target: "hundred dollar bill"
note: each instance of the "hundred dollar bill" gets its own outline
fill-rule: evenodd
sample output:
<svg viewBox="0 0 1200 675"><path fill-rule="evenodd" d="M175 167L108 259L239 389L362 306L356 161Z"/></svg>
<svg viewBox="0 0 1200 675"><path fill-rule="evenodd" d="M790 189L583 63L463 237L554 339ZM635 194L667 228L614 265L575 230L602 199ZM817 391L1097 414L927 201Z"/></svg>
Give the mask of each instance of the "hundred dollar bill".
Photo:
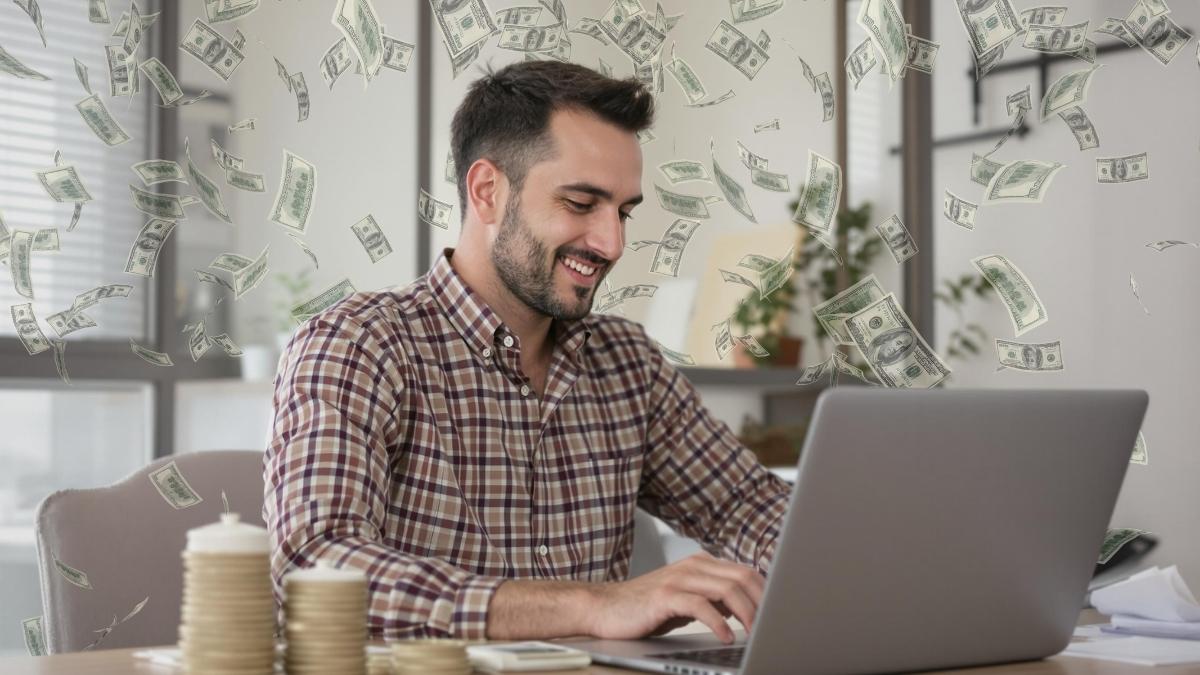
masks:
<svg viewBox="0 0 1200 675"><path fill-rule="evenodd" d="M155 218L151 218L140 230L128 256L125 268L126 273L147 277L153 276L159 254L164 243L175 227L175 221Z"/></svg>
<svg viewBox="0 0 1200 675"><path fill-rule="evenodd" d="M139 86L135 71L136 59L131 57L120 45L105 45L106 65L108 70L110 90L110 96L129 96L135 92L135 87Z"/></svg>
<svg viewBox="0 0 1200 675"><path fill-rule="evenodd" d="M695 360L691 355L675 351L665 347L660 343L656 343L658 347L665 357L672 362L679 365L691 366L695 366Z"/></svg>
<svg viewBox="0 0 1200 675"><path fill-rule="evenodd" d="M257 121L257 118L247 118L227 127L228 132L231 133L241 131L255 130Z"/></svg>
<svg viewBox="0 0 1200 675"><path fill-rule="evenodd" d="M754 78L769 59L767 52L743 33L728 22L721 20L717 25L704 46L735 68L750 80Z"/></svg>
<svg viewBox="0 0 1200 675"><path fill-rule="evenodd" d="M289 73L286 67L279 61L277 57L272 57L276 66L276 73L279 78L285 85L289 92L292 92L292 85Z"/></svg>
<svg viewBox="0 0 1200 675"><path fill-rule="evenodd" d="M166 367L174 365L172 360L168 354L155 351L139 345L131 338L130 343L131 349L134 354L148 363L158 366Z"/></svg>
<svg viewBox="0 0 1200 675"><path fill-rule="evenodd" d="M227 151L218 144L215 139L210 139L210 148L213 157L219 166L225 169L240 169L244 168L244 159L236 157Z"/></svg>
<svg viewBox="0 0 1200 675"><path fill-rule="evenodd" d="M121 619L119 623L123 623L129 620L138 614L147 604L150 598L148 596L138 603Z"/></svg>
<svg viewBox="0 0 1200 675"><path fill-rule="evenodd" d="M46 317L46 322L55 332L60 338L78 330L97 326L95 322L80 311L65 310Z"/></svg>
<svg viewBox="0 0 1200 675"><path fill-rule="evenodd" d="M1069 127L1076 139L1080 150L1082 151L1099 147L1098 135L1091 120L1083 109L1077 106L1072 106L1059 112L1058 115Z"/></svg>
<svg viewBox="0 0 1200 675"><path fill-rule="evenodd" d="M735 96L735 91L731 89L726 92L708 101L685 104L691 108L697 108L710 107L716 105L732 98Z"/></svg>
<svg viewBox="0 0 1200 675"><path fill-rule="evenodd" d="M790 192L789 178L785 174L756 169L751 169L751 176L752 183L768 190L779 192Z"/></svg>
<svg viewBox="0 0 1200 675"><path fill-rule="evenodd" d="M33 22L44 47L47 46L44 30L42 16L37 0L14 0L15 4L23 10L30 18Z"/></svg>
<svg viewBox="0 0 1200 675"><path fill-rule="evenodd" d="M744 190L740 184L722 170L716 158L715 151L715 141L710 138L710 154L715 181L726 199L732 207L753 223L757 222Z"/></svg>
<svg viewBox="0 0 1200 675"><path fill-rule="evenodd" d="M20 296L30 299L34 299L31 274L31 256L33 233L25 231L14 231L9 238L10 245L9 266L14 288Z"/></svg>
<svg viewBox="0 0 1200 675"><path fill-rule="evenodd" d="M1054 82L1046 92L1041 103L1041 119L1044 121L1052 115L1072 106L1082 105L1085 100L1094 74L1102 66L1098 64L1089 68L1068 73Z"/></svg>
<svg viewBox="0 0 1200 675"><path fill-rule="evenodd" d="M1181 245L1186 245L1195 248L1200 248L1200 243L1189 242L1177 240L1165 240L1146 244L1145 246L1160 252L1168 248Z"/></svg>
<svg viewBox="0 0 1200 675"><path fill-rule="evenodd" d="M1065 166L1061 163L1032 160L1018 160L1003 166L992 178L984 194L983 204L1002 202L1007 203L1041 203L1055 175Z"/></svg>
<svg viewBox="0 0 1200 675"><path fill-rule="evenodd" d="M764 299L784 285L790 278L794 272L795 247L793 246L778 260L761 272L758 286L760 293L760 299Z"/></svg>
<svg viewBox="0 0 1200 675"><path fill-rule="evenodd" d="M802 370L800 378L794 383L798 386L805 386L813 384L824 378L832 380L834 357L831 357L820 363L807 366Z"/></svg>
<svg viewBox="0 0 1200 675"><path fill-rule="evenodd" d="M127 33L130 20L130 13L127 11L123 11L115 25L113 30L110 35L112 37L122 37Z"/></svg>
<svg viewBox="0 0 1200 675"><path fill-rule="evenodd" d="M373 216L369 214L351 226L353 232L367 252L373 263L377 263L381 259L385 257L393 251L392 247Z"/></svg>
<svg viewBox="0 0 1200 675"><path fill-rule="evenodd" d="M209 268L234 273L253 264L254 260L245 256L239 254L226 252L219 255L209 264Z"/></svg>
<svg viewBox="0 0 1200 675"><path fill-rule="evenodd" d="M690 160L673 160L673 161L661 164L657 166L672 185L688 181L696 180L711 181L710 176L702 163Z"/></svg>
<svg viewBox="0 0 1200 675"><path fill-rule="evenodd" d="M18 337L30 356L49 350L50 344L38 324L33 311L32 302L10 306L10 311Z"/></svg>
<svg viewBox="0 0 1200 675"><path fill-rule="evenodd" d="M452 71L452 79L455 79L473 63L477 60L484 43L480 41L468 47L465 51L451 59ZM448 44L447 50L451 49Z"/></svg>
<svg viewBox="0 0 1200 675"><path fill-rule="evenodd" d="M910 34L907 35L908 49L906 68L917 70L926 74L932 74L937 55L940 49L940 44Z"/></svg>
<svg viewBox="0 0 1200 675"><path fill-rule="evenodd" d="M662 208L672 213L692 219L699 218L709 218L710 216L705 198L697 196L685 195L665 190L655 183L655 188Z"/></svg>
<svg viewBox="0 0 1200 675"><path fill-rule="evenodd" d="M742 257L737 264L740 267L753 270L759 273L765 272L769 268L777 263L778 259L758 254L751 253Z"/></svg>
<svg viewBox="0 0 1200 675"><path fill-rule="evenodd" d="M234 20L250 13L257 9L259 5L259 0L204 0L206 14L210 23L217 23Z"/></svg>
<svg viewBox="0 0 1200 675"><path fill-rule="evenodd" d="M1010 0L994 0L986 2L975 0L956 0L958 11L968 35L970 44L975 55L979 57L997 47L1005 44L1019 33L1021 29L1020 19Z"/></svg>
<svg viewBox="0 0 1200 675"><path fill-rule="evenodd" d="M671 57L665 66L686 95L690 103L694 104L707 97L707 92L700 78L687 62L675 56L674 51L674 44L672 44Z"/></svg>
<svg viewBox="0 0 1200 675"><path fill-rule="evenodd" d="M148 186L170 181L188 183L182 168L176 161L161 159L151 159L136 163L130 167L142 180Z"/></svg>
<svg viewBox="0 0 1200 675"><path fill-rule="evenodd" d="M754 153L747 148L739 141L736 142L739 157L745 167L749 169L760 169L765 170L769 168L769 164L768 160Z"/></svg>
<svg viewBox="0 0 1200 675"><path fill-rule="evenodd" d="M696 221L683 219L677 219L665 232L656 252L649 271L653 273L677 278L682 255L692 236L701 223Z"/></svg>
<svg viewBox="0 0 1200 675"><path fill-rule="evenodd" d="M349 71L354 63L355 57L347 39L343 36L327 49L320 61L319 72L330 91L342 74Z"/></svg>
<svg viewBox="0 0 1200 675"><path fill-rule="evenodd" d="M993 161L974 153L971 164L971 172L970 176L972 181L986 187L995 175L1004 165L998 162Z"/></svg>
<svg viewBox="0 0 1200 675"><path fill-rule="evenodd" d="M93 92L90 85L87 66L81 63L77 58L73 60L77 77L81 85L88 94L92 96Z"/></svg>
<svg viewBox="0 0 1200 675"><path fill-rule="evenodd" d="M733 341L740 345L753 356L757 358L768 358L771 354L751 335L747 334L742 336L733 336Z"/></svg>
<svg viewBox="0 0 1200 675"><path fill-rule="evenodd" d="M853 341L845 326L845 319L886 296L886 294L873 273L829 299L813 307L813 313L835 344L854 345Z"/></svg>
<svg viewBox="0 0 1200 675"><path fill-rule="evenodd" d="M993 254L980 256L971 260L973 264L998 293L1008 309L1016 337L1021 335L1047 322L1048 316L1044 305L1024 273L1005 257Z"/></svg>
<svg viewBox="0 0 1200 675"><path fill-rule="evenodd" d="M995 340L999 363L1002 367L1031 372L1040 372L1059 371L1063 370L1061 350L1061 341L1057 340L1052 342L1038 343L1022 343L1001 339Z"/></svg>
<svg viewBox="0 0 1200 675"><path fill-rule="evenodd" d="M1121 157L1096 158L1096 169L1097 183L1124 183L1148 179L1148 153L1140 153L1133 155Z"/></svg>
<svg viewBox="0 0 1200 675"><path fill-rule="evenodd" d="M125 284L108 284L95 287L76 296L74 300L70 311L77 312L91 307L108 298L122 298L129 297L135 288L131 285Z"/></svg>
<svg viewBox="0 0 1200 675"><path fill-rule="evenodd" d="M834 367L834 371L832 375L832 385L836 387L839 375L848 375L868 384L875 385L860 368L850 363L840 352L835 350L832 359Z"/></svg>
<svg viewBox="0 0 1200 675"><path fill-rule="evenodd" d="M1148 465L1148 447L1144 437L1143 433L1139 430L1131 457L1130 464Z"/></svg>
<svg viewBox="0 0 1200 675"><path fill-rule="evenodd" d="M834 117L836 108L836 100L834 96L833 87L828 72L819 74L816 78L817 87L822 99L823 113L823 122L831 121Z"/></svg>
<svg viewBox="0 0 1200 675"><path fill-rule="evenodd" d="M809 149L808 158L808 169L803 190L792 218L794 222L815 231L819 234L832 233L843 187L841 168L831 160Z"/></svg>
<svg viewBox="0 0 1200 675"><path fill-rule="evenodd" d="M50 80L49 77L27 66L9 53L0 46L0 70L16 77L23 79Z"/></svg>
<svg viewBox="0 0 1200 675"><path fill-rule="evenodd" d="M1138 41L1129 30L1123 20L1109 17L1105 19L1103 23L1093 32L1107 34L1117 38L1127 46L1132 47L1138 45Z"/></svg>
<svg viewBox="0 0 1200 675"><path fill-rule="evenodd" d="M228 80L245 59L244 54L227 39L203 21L197 18L191 25L180 44L180 48L191 55L224 81Z"/></svg>
<svg viewBox="0 0 1200 675"><path fill-rule="evenodd" d="M643 129L636 134L640 145L644 145L656 139L658 137L649 129Z"/></svg>
<svg viewBox="0 0 1200 675"><path fill-rule="evenodd" d="M973 231L975 218L978 209L978 205L964 200L947 189L944 199L944 214L952 223Z"/></svg>
<svg viewBox="0 0 1200 675"><path fill-rule="evenodd" d="M1003 60L1007 46L1010 42L1006 42L996 46L989 51L981 55L977 55L972 52L974 64L976 82L980 81L997 66Z"/></svg>
<svg viewBox="0 0 1200 675"><path fill-rule="evenodd" d="M1062 54L1074 52L1085 46L1089 22L1084 22L1067 26L1051 25L1029 25L1023 44L1025 48L1045 53Z"/></svg>
<svg viewBox="0 0 1200 675"><path fill-rule="evenodd" d="M521 6L502 9L494 14L495 23L500 26L513 25L529 26L536 25L542 10L541 6Z"/></svg>
<svg viewBox="0 0 1200 675"><path fill-rule="evenodd" d="M235 168L226 168L225 173L226 181L228 185L242 190L254 192L265 192L265 183L263 175L250 172Z"/></svg>
<svg viewBox="0 0 1200 675"><path fill-rule="evenodd" d="M877 233L883 241L897 263L901 264L918 253L918 248L911 234L901 221L897 215L892 215L882 223L874 227Z"/></svg>
<svg viewBox="0 0 1200 675"><path fill-rule="evenodd" d="M863 28L883 59L883 69L893 83L901 77L906 66L909 49L905 23L900 8L894 0L863 0L855 22Z"/></svg>
<svg viewBox="0 0 1200 675"><path fill-rule="evenodd" d="M1022 10L1019 17L1022 31L1028 30L1030 25L1051 26L1061 26L1066 16L1068 8L1064 6L1044 6Z"/></svg>
<svg viewBox="0 0 1200 675"><path fill-rule="evenodd" d="M138 68L141 72L145 74L160 96L163 104L168 105L172 104L183 98L184 94L175 77L165 65L155 56L142 62Z"/></svg>
<svg viewBox="0 0 1200 675"><path fill-rule="evenodd" d="M279 187L269 219L298 234L304 233L315 195L315 188L317 176L315 166L284 148L284 158Z"/></svg>
<svg viewBox="0 0 1200 675"><path fill-rule="evenodd" d="M447 152L446 160L444 166L443 176L445 181L450 184L457 185L457 168L453 156L453 150Z"/></svg>
<svg viewBox="0 0 1200 675"><path fill-rule="evenodd" d="M200 171L190 156L189 140L185 136L184 150L188 175L196 189L199 197L206 209L215 216L227 223L233 223L225 207L218 186Z"/></svg>
<svg viewBox="0 0 1200 675"><path fill-rule="evenodd" d="M731 326L729 320L725 320L716 326L718 330L714 338L714 347L719 359L723 360L733 348L733 339L731 333Z"/></svg>
<svg viewBox="0 0 1200 675"><path fill-rule="evenodd" d="M228 334L224 333L210 337L211 342L220 347L228 357L237 357L242 355L243 351L232 339Z"/></svg>
<svg viewBox="0 0 1200 675"><path fill-rule="evenodd" d="M850 54L845 60L844 65L847 75L853 84L855 91L864 77L868 74L879 64L875 55L875 51L869 38L862 41Z"/></svg>
<svg viewBox="0 0 1200 675"><path fill-rule="evenodd" d="M541 26L531 26L509 25L503 27L497 46L503 49L525 52L543 52L551 50L557 47L560 33L561 23Z"/></svg>
<svg viewBox="0 0 1200 675"><path fill-rule="evenodd" d="M780 118L774 118L766 122L754 125L753 132L758 133L769 130L780 130Z"/></svg>
<svg viewBox="0 0 1200 675"><path fill-rule="evenodd" d="M347 39L358 60L363 66L366 80L370 81L382 65L384 48L378 15L370 0L338 0L331 19L332 23Z"/></svg>
<svg viewBox="0 0 1200 675"><path fill-rule="evenodd" d="M31 245L31 251L37 251L56 252L60 250L60 242L57 228L46 228L35 231ZM0 254L0 260L4 259L8 253Z"/></svg>
<svg viewBox="0 0 1200 675"><path fill-rule="evenodd" d="M235 300L239 299L262 282L269 268L267 260L270 248L268 244L251 264L234 272L233 281Z"/></svg>
<svg viewBox="0 0 1200 675"><path fill-rule="evenodd" d="M1131 541L1137 537L1144 534L1149 534L1149 532L1143 530L1124 528L1117 529L1109 529L1106 533L1097 562L1099 564L1105 564L1109 562L1118 551Z"/></svg>
<svg viewBox="0 0 1200 675"><path fill-rule="evenodd" d="M37 616L22 620L22 629L27 652L31 656L43 656L47 654L47 650L42 620L42 616Z"/></svg>
<svg viewBox="0 0 1200 675"><path fill-rule="evenodd" d="M77 110L85 122L98 138L109 146L115 146L129 141L130 137L112 116L98 94L94 94L74 104Z"/></svg>
<svg viewBox="0 0 1200 675"><path fill-rule="evenodd" d="M53 563L59 574L70 583L84 589L92 590L93 587L88 578L87 574L64 563L56 558L54 558Z"/></svg>
<svg viewBox="0 0 1200 675"><path fill-rule="evenodd" d="M500 31L492 18L492 14L484 0L430 0L432 10L444 43L452 60L464 55L474 48L476 57L482 41Z"/></svg>
<svg viewBox="0 0 1200 675"><path fill-rule="evenodd" d="M845 319L846 330L865 358L869 367L881 383L890 387L929 388L941 382L952 372L915 329L893 294L889 294Z"/></svg>
<svg viewBox="0 0 1200 675"><path fill-rule="evenodd" d="M436 199L422 188L419 193L418 204L418 215L421 221L428 225L437 227L447 231L449 228L453 205Z"/></svg>
<svg viewBox="0 0 1200 675"><path fill-rule="evenodd" d="M206 334L204 322L202 321L191 326L191 333L188 339L188 349L193 362L197 362L206 353L210 350L214 343Z"/></svg>
<svg viewBox="0 0 1200 675"><path fill-rule="evenodd" d="M71 202L77 203L90 201L92 198L84 186L75 167L71 165L61 165L51 169L34 172L47 194L55 201L60 203Z"/></svg>
<svg viewBox="0 0 1200 675"><path fill-rule="evenodd" d="M203 270L194 270L199 281L224 287L231 292L234 290L231 283L216 275Z"/></svg>
<svg viewBox="0 0 1200 675"><path fill-rule="evenodd" d="M387 35L383 35L383 56L382 67L402 72L407 72L416 46Z"/></svg>
<svg viewBox="0 0 1200 675"><path fill-rule="evenodd" d="M601 43L604 46L608 46L610 42L600 24L599 20L592 18L580 18L569 30L570 33L576 33L589 36Z"/></svg>
<svg viewBox="0 0 1200 675"><path fill-rule="evenodd" d="M1025 88L1007 96L1006 99L1006 109L1007 113L1010 118L1016 118L1023 112L1028 112L1032 110L1032 104L1029 84Z"/></svg>
<svg viewBox="0 0 1200 675"><path fill-rule="evenodd" d="M623 287L617 290L604 294L597 299L594 311L598 313L602 313L630 299L645 297L652 297L658 289L658 285L642 284Z"/></svg>
<svg viewBox="0 0 1200 675"><path fill-rule="evenodd" d="M203 498L190 486L174 460L164 466L149 474L149 480L167 503L177 510L191 507L202 502Z"/></svg>
<svg viewBox="0 0 1200 675"><path fill-rule="evenodd" d="M71 383L65 359L66 340L52 339L53 355L54 362L56 369L61 381L69 385Z"/></svg>
<svg viewBox="0 0 1200 675"><path fill-rule="evenodd" d="M725 282L736 283L747 286L758 291L759 285L740 274L723 269L719 269L720 274Z"/></svg>
<svg viewBox="0 0 1200 675"><path fill-rule="evenodd" d="M89 0L88 5L88 12L89 22L94 23L101 23L106 24L110 22L106 0Z"/></svg>
<svg viewBox="0 0 1200 675"><path fill-rule="evenodd" d="M781 9L784 5L784 0L730 0L730 8L734 23L740 23L761 18Z"/></svg>
<svg viewBox="0 0 1200 675"><path fill-rule="evenodd" d="M314 297L293 307L290 313L292 318L298 323L302 323L315 315L336 304L357 291L348 279L343 279Z"/></svg>
<svg viewBox="0 0 1200 675"><path fill-rule="evenodd" d="M1137 0L1125 18L1124 23L1128 29L1139 41L1143 40L1157 18L1170 12L1169 8L1160 0Z"/></svg>
<svg viewBox="0 0 1200 675"><path fill-rule="evenodd" d="M294 94L296 99L298 112L298 122L302 122L309 117L311 105L311 101L304 76L302 72L298 72L289 76L290 88Z"/></svg>

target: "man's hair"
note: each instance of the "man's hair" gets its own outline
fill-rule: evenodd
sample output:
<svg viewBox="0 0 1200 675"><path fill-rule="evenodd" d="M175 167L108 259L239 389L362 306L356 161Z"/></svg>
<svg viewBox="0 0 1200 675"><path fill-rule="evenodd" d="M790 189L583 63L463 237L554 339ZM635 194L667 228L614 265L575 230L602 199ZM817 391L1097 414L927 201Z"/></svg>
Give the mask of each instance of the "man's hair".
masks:
<svg viewBox="0 0 1200 675"><path fill-rule="evenodd" d="M472 164L482 157L496 163L510 181L514 194L519 193L530 166L550 157L555 150L549 128L551 113L562 108L591 113L634 134L653 125L654 101L649 89L637 79L614 79L577 64L546 60L513 63L494 73L490 67L483 77L473 83L456 111L451 127L451 141L461 213L464 220L467 213L466 175Z"/></svg>

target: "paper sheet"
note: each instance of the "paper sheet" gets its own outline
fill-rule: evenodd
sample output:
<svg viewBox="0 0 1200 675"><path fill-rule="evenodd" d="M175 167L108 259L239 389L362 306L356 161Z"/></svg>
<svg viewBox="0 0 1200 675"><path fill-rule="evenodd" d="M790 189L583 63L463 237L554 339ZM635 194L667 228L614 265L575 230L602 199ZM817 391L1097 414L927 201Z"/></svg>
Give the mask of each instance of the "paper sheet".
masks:
<svg viewBox="0 0 1200 675"><path fill-rule="evenodd" d="M1148 666L1172 665L1200 663L1200 641L1167 639L1136 636L1129 637L1102 633L1097 626L1079 626L1075 632L1075 638L1060 655L1096 659Z"/></svg>
<svg viewBox="0 0 1200 675"><path fill-rule="evenodd" d="M1175 565L1164 569L1152 568L1131 576L1128 580L1094 591L1091 596L1091 603L1103 614L1131 616L1160 621L1183 622L1200 621L1200 606L1177 570Z"/></svg>

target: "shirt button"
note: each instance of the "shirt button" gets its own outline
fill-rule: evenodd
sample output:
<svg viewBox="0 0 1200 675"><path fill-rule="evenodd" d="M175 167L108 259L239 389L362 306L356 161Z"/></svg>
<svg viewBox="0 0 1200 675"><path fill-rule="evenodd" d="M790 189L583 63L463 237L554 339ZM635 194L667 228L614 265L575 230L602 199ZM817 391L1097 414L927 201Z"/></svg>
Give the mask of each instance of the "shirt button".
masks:
<svg viewBox="0 0 1200 675"><path fill-rule="evenodd" d="M485 347L482 351L482 356L485 358L490 358L492 355L492 351L490 347Z"/></svg>
<svg viewBox="0 0 1200 675"><path fill-rule="evenodd" d="M527 385L522 385L520 389L521 396L528 396L531 391L530 387Z"/></svg>
<svg viewBox="0 0 1200 675"><path fill-rule="evenodd" d="M548 546L544 545L539 546L538 550L538 554L542 556L547 556L549 552Z"/></svg>
<svg viewBox="0 0 1200 675"><path fill-rule="evenodd" d="M503 343L505 347L509 347L511 348L514 344L514 338L510 335L506 335L503 339Z"/></svg>

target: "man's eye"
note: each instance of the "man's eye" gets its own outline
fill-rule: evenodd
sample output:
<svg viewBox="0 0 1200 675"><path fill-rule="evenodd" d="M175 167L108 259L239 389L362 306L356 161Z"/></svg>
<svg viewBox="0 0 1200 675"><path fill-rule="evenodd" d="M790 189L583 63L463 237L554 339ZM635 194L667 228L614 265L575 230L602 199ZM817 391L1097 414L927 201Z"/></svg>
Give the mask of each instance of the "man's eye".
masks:
<svg viewBox="0 0 1200 675"><path fill-rule="evenodd" d="M565 201L573 208L581 211L585 211L591 208L591 204L580 203L569 199Z"/></svg>
<svg viewBox="0 0 1200 675"><path fill-rule="evenodd" d="M632 219L633 218L631 214L629 213L620 213L622 222L625 222Z"/></svg>

